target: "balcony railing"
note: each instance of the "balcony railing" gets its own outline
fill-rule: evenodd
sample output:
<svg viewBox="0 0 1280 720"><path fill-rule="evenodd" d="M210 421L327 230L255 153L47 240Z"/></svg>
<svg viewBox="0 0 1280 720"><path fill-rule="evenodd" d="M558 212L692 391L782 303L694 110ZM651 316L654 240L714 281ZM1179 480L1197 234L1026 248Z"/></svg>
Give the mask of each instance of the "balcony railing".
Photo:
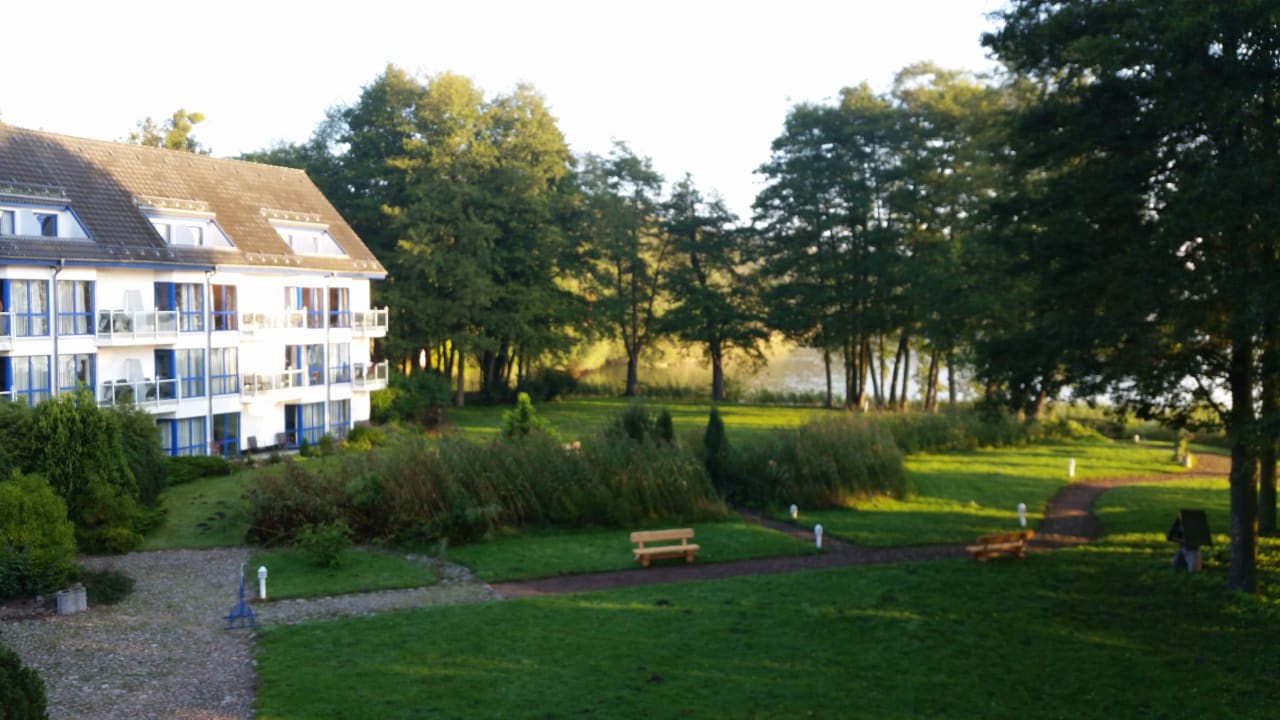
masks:
<svg viewBox="0 0 1280 720"><path fill-rule="evenodd" d="M377 363L356 363L352 365L352 378L353 388L357 390L375 390L385 388L387 384L389 364L387 360Z"/></svg>
<svg viewBox="0 0 1280 720"><path fill-rule="evenodd" d="M102 310L97 313L97 338L100 344L126 344L147 343L151 344L167 341L176 341L179 327L177 311L144 311Z"/></svg>
<svg viewBox="0 0 1280 720"><path fill-rule="evenodd" d="M351 315L352 331L356 336L365 337L385 337L388 331L389 313L387 308L377 308L363 311L353 311Z"/></svg>
<svg viewBox="0 0 1280 720"><path fill-rule="evenodd" d="M303 369L296 369L264 374L258 373L242 374L241 395L245 398L254 398L297 388L306 387L307 378Z"/></svg>
<svg viewBox="0 0 1280 720"><path fill-rule="evenodd" d="M12 313L8 312L0 313L0 350L8 350L12 348L14 338L12 317Z"/></svg>
<svg viewBox="0 0 1280 720"><path fill-rule="evenodd" d="M105 381L100 384L98 392L98 405L107 407L128 406L137 406L147 409L165 409L176 404L180 398L179 383L178 379L147 379L131 381L122 379Z"/></svg>

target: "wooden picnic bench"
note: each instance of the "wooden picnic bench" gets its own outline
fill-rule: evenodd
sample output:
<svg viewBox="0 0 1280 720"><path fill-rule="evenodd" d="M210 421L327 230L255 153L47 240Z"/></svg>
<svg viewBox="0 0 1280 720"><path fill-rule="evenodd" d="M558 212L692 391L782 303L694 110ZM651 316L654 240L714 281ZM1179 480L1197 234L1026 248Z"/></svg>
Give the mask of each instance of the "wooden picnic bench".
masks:
<svg viewBox="0 0 1280 720"><path fill-rule="evenodd" d="M1029 529L1016 532L1004 533L980 536L973 545L966 546L966 550L977 560L984 560L1006 554L1018 557L1025 557L1027 543L1034 535L1034 531Z"/></svg>
<svg viewBox="0 0 1280 720"><path fill-rule="evenodd" d="M656 558L685 557L687 562L692 562L700 546L689 542L695 536L692 528L672 529L631 532L630 541L637 547L633 548L634 558L644 567L648 567L651 560ZM667 543L652 546L651 543ZM678 540L680 544L673 544Z"/></svg>

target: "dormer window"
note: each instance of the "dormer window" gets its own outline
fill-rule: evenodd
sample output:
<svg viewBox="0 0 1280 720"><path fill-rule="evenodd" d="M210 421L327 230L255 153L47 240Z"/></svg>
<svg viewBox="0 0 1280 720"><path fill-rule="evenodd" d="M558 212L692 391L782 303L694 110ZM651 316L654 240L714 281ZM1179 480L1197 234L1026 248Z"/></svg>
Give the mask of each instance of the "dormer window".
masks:
<svg viewBox="0 0 1280 720"><path fill-rule="evenodd" d="M235 247L216 221L214 213L208 203L197 200L187 200L147 196L137 196L134 201L151 222L156 232L166 245L180 247L231 248Z"/></svg>
<svg viewBox="0 0 1280 720"><path fill-rule="evenodd" d="M58 215L50 213L36 213L35 215L39 228L40 236L45 237L58 237Z"/></svg>
<svg viewBox="0 0 1280 720"><path fill-rule="evenodd" d="M328 229L328 224L317 214L268 209L263 208L262 212L279 236L288 246L292 252L302 255L348 256Z"/></svg>
<svg viewBox="0 0 1280 720"><path fill-rule="evenodd" d="M16 218L14 210L0 210L0 235L11 236L16 234L15 229L15 220Z"/></svg>

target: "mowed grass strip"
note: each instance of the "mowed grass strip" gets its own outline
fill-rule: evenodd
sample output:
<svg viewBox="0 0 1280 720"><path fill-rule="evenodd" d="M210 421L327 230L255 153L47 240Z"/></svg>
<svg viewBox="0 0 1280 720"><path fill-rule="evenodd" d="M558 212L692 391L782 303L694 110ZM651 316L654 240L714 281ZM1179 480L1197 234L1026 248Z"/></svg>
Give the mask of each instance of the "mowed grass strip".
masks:
<svg viewBox="0 0 1280 720"><path fill-rule="evenodd" d="M230 475L202 478L189 483L168 487L161 493L161 502L166 514L164 522L144 539L141 550L203 549L244 545L249 524L248 509L244 496L253 473L267 471L263 469L236 472Z"/></svg>
<svg viewBox="0 0 1280 720"><path fill-rule="evenodd" d="M1280 637L1280 608L1258 597L1223 593L1221 577L1176 573L1163 562L1117 549L1037 553L1023 560L923 563L645 587L599 593L430 609L349 620L264 628L258 640L258 717L267 720L325 717L392 719L430 717L515 718L575 717L642 718L910 717L981 718L1260 717L1280 690L1270 657Z"/></svg>
<svg viewBox="0 0 1280 720"><path fill-rule="evenodd" d="M589 438L615 420L633 401L623 398L594 398L535 403L536 414L549 422L565 441ZM730 443L752 441L780 428L794 428L816 419L840 416L833 411L811 408L722 404L717 406L725 423ZM502 424L502 415L510 406L477 406L450 408L445 412L448 427L460 432L469 439L477 440L492 439L499 435ZM677 437L682 438L688 433L705 430L712 404L704 402L653 400L641 401L656 414L664 408L670 412Z"/></svg>
<svg viewBox="0 0 1280 720"><path fill-rule="evenodd" d="M969 542L978 535L1017 530L1017 505L1026 504L1029 527L1036 528L1048 499L1068 482L1068 463L1075 459L1075 481L1097 478L1180 473L1186 471L1172 461L1171 447L1095 440L1020 446L961 452L923 453L906 457L906 469L912 494L903 500L882 497L859 500L853 507L825 510L800 509L799 524L809 527L820 522L825 532L864 545L885 547Z"/></svg>
<svg viewBox="0 0 1280 720"><path fill-rule="evenodd" d="M339 567L321 567L312 562L305 552L295 548L285 548L276 550L258 552L253 555L246 569L246 576L256 582L258 567L268 568L268 600L321 597L334 595L396 589L423 587L435 584L439 578L430 568L421 562L396 553L356 548L343 550Z"/></svg>
<svg viewBox="0 0 1280 720"><path fill-rule="evenodd" d="M471 567L480 579L489 582L509 581L578 573L608 571L639 567L631 553L630 529L600 529L569 532L552 531L515 534L449 549L449 559ZM709 563L816 552L812 543L744 521L690 524L695 532L692 542L700 546L695 563ZM683 558L655 561L654 565L686 563Z"/></svg>

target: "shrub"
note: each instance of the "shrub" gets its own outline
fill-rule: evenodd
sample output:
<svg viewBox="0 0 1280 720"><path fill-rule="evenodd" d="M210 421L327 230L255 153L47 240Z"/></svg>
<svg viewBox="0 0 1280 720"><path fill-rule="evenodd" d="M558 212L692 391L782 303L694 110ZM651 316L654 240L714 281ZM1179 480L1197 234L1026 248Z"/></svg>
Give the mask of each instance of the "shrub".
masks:
<svg viewBox="0 0 1280 720"><path fill-rule="evenodd" d="M336 568L340 566L343 554L351 545L351 531L344 521L341 520L323 524L306 526L296 538L297 545L314 565L324 568Z"/></svg>
<svg viewBox="0 0 1280 720"><path fill-rule="evenodd" d="M76 550L74 528L67 518L65 503L52 489L43 477L37 475L19 476L0 482L0 599L48 592L62 585L71 569Z"/></svg>
<svg viewBox="0 0 1280 720"><path fill-rule="evenodd" d="M556 438L556 433L545 419L538 417L529 395L521 391L517 397L516 405L513 409L504 411L502 418L502 435L507 438L523 437L535 431L541 432Z"/></svg>
<svg viewBox="0 0 1280 720"><path fill-rule="evenodd" d="M729 481L729 447L724 424L717 408L712 407L703 440L703 462L709 477L719 493L732 502L741 500Z"/></svg>
<svg viewBox="0 0 1280 720"><path fill-rule="evenodd" d="M389 388L394 390L386 416L378 421L399 420L411 421L429 427L439 425L443 419L443 409L448 403L451 397L450 380L437 372L426 372L415 372L407 376L400 373L393 373L389 379Z"/></svg>
<svg viewBox="0 0 1280 720"><path fill-rule="evenodd" d="M113 605L119 603L131 594L135 585L134 579L121 571L108 569L99 571L84 569L80 569L73 573L72 579L78 581L85 587L87 603L91 606Z"/></svg>
<svg viewBox="0 0 1280 720"><path fill-rule="evenodd" d="M858 498L875 495L905 496L906 488L903 455L889 432L878 424L858 417L817 420L795 430L778 432L769 439L733 453L730 473L733 492L739 493L745 502L761 505L782 505L793 503L814 507L839 506Z"/></svg>
<svg viewBox="0 0 1280 720"><path fill-rule="evenodd" d="M172 482L169 477L170 466L160 446L154 417L143 409L131 406L124 406L114 410L120 431L121 443L126 462L136 481L138 492L137 499L144 505L154 504L158 499L160 492Z"/></svg>
<svg viewBox="0 0 1280 720"><path fill-rule="evenodd" d="M527 392L531 397L543 402L556 400L574 393L578 387L578 381L571 371L561 369L543 369L531 378L524 378L517 386L517 392Z"/></svg>
<svg viewBox="0 0 1280 720"><path fill-rule="evenodd" d="M4 646L0 646L0 720L47 720L47 701L44 683L37 673L23 664L15 652Z"/></svg>
<svg viewBox="0 0 1280 720"><path fill-rule="evenodd" d="M251 523L247 538L250 542L270 545L290 541L307 526L328 524L338 520L346 520L345 514L349 505L345 489L352 470L342 463L324 464L292 460L258 475L247 493Z"/></svg>
<svg viewBox="0 0 1280 720"><path fill-rule="evenodd" d="M367 450L384 445L387 439L386 434L382 429L369 425L357 425L351 429L345 440L345 444L348 448Z"/></svg>
<svg viewBox="0 0 1280 720"><path fill-rule="evenodd" d="M658 439L668 444L674 444L675 438L673 419L670 413L667 409L663 408L659 413L655 421L654 428L654 436Z"/></svg>
<svg viewBox="0 0 1280 720"><path fill-rule="evenodd" d="M614 429L622 435L636 442L641 442L653 435L655 421L652 413L644 403L639 401L633 401L617 416L614 422Z"/></svg>
<svg viewBox="0 0 1280 720"><path fill-rule="evenodd" d="M206 456L190 456L168 457L165 461L170 485L178 485L188 483L203 478L230 475L233 471L233 465L231 461L221 455L210 455Z"/></svg>

